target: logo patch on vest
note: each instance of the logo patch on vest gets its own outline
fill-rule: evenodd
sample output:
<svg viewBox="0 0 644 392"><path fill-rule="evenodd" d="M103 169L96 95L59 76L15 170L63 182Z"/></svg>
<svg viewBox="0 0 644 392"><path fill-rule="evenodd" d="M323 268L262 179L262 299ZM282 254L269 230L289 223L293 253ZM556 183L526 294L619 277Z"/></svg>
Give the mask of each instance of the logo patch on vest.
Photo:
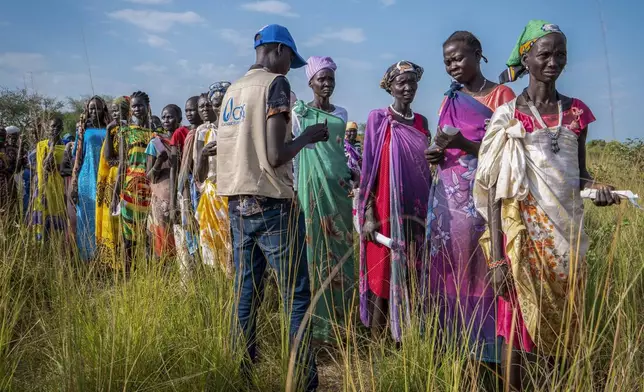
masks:
<svg viewBox="0 0 644 392"><path fill-rule="evenodd" d="M222 116L223 124L227 126L236 125L242 123L245 119L245 104L238 105L231 96L224 106L223 112Z"/></svg>

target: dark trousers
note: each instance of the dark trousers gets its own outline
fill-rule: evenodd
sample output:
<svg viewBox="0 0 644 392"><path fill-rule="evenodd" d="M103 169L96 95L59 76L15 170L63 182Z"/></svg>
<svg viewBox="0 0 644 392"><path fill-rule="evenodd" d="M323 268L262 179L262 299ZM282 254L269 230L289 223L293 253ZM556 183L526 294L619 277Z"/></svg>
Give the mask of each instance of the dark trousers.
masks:
<svg viewBox="0 0 644 392"><path fill-rule="evenodd" d="M311 294L305 243L305 231L303 215L293 206L291 201L283 201L272 209L248 216L243 216L233 207L229 211L234 252L235 274L235 303L233 312L235 331L234 336L244 335L249 359L254 362L257 356L256 328L257 310L263 299L264 285L264 273L269 265L276 271L281 295L289 326L289 336L292 342L300 327L311 301ZM300 370L306 377L306 390L315 390L318 384L317 370L315 360L309 345L308 325L298 351L298 365Z"/></svg>

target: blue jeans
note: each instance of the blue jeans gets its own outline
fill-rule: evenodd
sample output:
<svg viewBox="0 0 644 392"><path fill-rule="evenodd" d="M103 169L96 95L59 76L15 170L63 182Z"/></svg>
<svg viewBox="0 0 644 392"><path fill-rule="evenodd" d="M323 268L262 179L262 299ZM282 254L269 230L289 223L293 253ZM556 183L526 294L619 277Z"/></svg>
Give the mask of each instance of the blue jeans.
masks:
<svg viewBox="0 0 644 392"><path fill-rule="evenodd" d="M249 359L254 362L257 356L256 328L257 310L263 299L264 285L264 272L269 264L276 272L286 316L290 321L289 334L292 343L310 304L311 295L305 244L305 229L303 216L290 200L279 202L280 206L248 216L241 215L239 211L231 206L229 212L234 253L235 273L235 302L233 312L235 330L234 337L243 335L246 341L246 346ZM298 363L300 367L300 374L306 374L306 390L315 390L318 383L317 371L314 357L309 347L309 338L308 327L298 351Z"/></svg>

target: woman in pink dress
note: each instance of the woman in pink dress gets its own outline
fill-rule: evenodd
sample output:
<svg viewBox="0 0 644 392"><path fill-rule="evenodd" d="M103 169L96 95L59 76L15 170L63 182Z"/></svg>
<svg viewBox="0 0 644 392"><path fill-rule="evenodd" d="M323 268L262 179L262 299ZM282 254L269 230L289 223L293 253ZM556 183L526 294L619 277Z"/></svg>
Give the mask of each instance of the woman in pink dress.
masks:
<svg viewBox="0 0 644 392"><path fill-rule="evenodd" d="M443 45L444 64L447 72L454 80L441 106L439 114L439 129L433 145L426 153L429 164L436 165L436 174L433 178L428 208L427 229L430 304L428 310L438 312L441 329L452 336L474 360L493 363L499 362L501 344L496 335L496 298L493 288L488 284L486 259L479 245L479 240L485 229L485 220L475 209L472 190L477 167L479 146L485 134L486 125L497 107L513 99L515 95L510 88L490 81L482 75L480 62L488 60L483 56L481 42L471 32L457 31L448 38ZM453 135L440 131L449 126L461 131Z"/></svg>

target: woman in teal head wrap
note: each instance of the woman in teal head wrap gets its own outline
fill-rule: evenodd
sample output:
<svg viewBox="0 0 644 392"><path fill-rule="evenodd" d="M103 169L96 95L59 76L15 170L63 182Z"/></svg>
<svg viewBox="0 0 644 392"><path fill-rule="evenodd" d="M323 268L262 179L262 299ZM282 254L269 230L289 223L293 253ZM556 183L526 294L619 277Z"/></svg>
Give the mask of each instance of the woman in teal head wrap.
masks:
<svg viewBox="0 0 644 392"><path fill-rule="evenodd" d="M501 82L512 81L529 74L529 85L517 98L497 108L488 126L480 148L474 191L475 206L489 224L480 241L487 258L489 274L498 299L497 334L504 339L503 360L504 378L517 390L522 390L524 352L532 352L547 359L545 363L552 363L555 357L575 357L579 355L579 320L583 310L582 295L588 238L583 230L583 203L579 190L587 188L596 190L595 204L602 207L620 202L611 192L612 187L595 182L586 169L585 144L589 125L596 120L591 111L581 100L565 96L557 91L556 82L567 64L567 41L559 27L541 20L533 20L528 23L517 43L507 64L509 69L501 75Z"/></svg>

